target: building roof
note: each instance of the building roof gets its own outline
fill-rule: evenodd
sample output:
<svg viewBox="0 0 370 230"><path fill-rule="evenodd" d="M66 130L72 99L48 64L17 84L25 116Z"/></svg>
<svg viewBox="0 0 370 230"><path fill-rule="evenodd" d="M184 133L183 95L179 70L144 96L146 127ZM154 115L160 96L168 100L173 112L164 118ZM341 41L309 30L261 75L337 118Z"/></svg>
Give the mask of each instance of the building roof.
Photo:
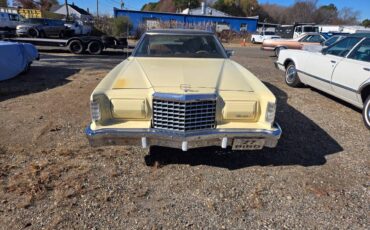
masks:
<svg viewBox="0 0 370 230"><path fill-rule="evenodd" d="M83 9L73 4L71 5L72 4L68 4L68 5L79 13L83 15L92 15L90 13Z"/></svg>
<svg viewBox="0 0 370 230"><path fill-rule="evenodd" d="M83 9L73 4L68 4L68 6L78 12L79 14L84 15L91 15L90 13ZM54 12L62 8L63 7L65 7L65 4L62 5L57 6L53 6L50 11Z"/></svg>

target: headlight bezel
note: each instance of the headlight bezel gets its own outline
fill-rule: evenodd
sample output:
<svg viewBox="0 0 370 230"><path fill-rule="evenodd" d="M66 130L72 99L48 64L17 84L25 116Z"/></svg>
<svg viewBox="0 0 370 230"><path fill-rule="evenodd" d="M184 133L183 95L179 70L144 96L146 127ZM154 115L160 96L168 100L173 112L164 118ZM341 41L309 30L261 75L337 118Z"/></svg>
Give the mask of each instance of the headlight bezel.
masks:
<svg viewBox="0 0 370 230"><path fill-rule="evenodd" d="M276 103L274 102L268 102L267 105L266 110L265 121L272 124L275 122L276 112Z"/></svg>
<svg viewBox="0 0 370 230"><path fill-rule="evenodd" d="M90 101L90 113L92 121L96 122L101 120L101 114L100 105L98 101L96 100L92 100L94 101Z"/></svg>

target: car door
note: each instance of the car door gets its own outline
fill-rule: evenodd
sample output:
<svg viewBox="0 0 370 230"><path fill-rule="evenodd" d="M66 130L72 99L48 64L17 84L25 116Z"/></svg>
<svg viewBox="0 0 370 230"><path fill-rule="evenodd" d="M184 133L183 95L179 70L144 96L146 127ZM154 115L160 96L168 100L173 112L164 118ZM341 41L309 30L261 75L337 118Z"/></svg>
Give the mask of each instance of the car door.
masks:
<svg viewBox="0 0 370 230"><path fill-rule="evenodd" d="M305 78L305 83L319 89L331 93L333 90L331 84L333 71L336 67L338 63L340 63L353 47L356 44L362 39L360 38L355 38L351 37L340 41L329 47L325 49L321 52L314 52L306 56L310 57L302 65L301 71Z"/></svg>
<svg viewBox="0 0 370 230"><path fill-rule="evenodd" d="M332 83L333 89L336 95L344 100L352 103L361 105L362 101L360 97L358 97L359 93L358 92L360 85L370 78L370 37L360 42L351 52L348 57L342 60L335 69L332 78Z"/></svg>
<svg viewBox="0 0 370 230"><path fill-rule="evenodd" d="M46 19L45 18L44 23L43 29L47 36L51 36L55 35L54 27L53 24L52 20Z"/></svg>

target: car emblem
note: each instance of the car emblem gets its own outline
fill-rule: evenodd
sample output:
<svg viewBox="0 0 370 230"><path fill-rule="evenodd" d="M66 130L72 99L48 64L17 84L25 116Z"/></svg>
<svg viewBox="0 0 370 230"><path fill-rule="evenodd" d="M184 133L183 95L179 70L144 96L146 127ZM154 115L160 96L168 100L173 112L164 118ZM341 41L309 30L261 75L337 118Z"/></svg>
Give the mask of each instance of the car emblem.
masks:
<svg viewBox="0 0 370 230"><path fill-rule="evenodd" d="M180 89L181 89L185 92L189 92L191 89L191 85L189 84L182 84L180 85Z"/></svg>

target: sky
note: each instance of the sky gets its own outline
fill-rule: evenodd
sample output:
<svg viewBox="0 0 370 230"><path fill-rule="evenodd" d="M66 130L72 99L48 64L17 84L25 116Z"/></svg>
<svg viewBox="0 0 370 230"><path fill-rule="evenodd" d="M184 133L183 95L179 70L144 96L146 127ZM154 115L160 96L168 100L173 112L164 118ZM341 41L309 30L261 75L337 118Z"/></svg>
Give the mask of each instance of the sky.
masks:
<svg viewBox="0 0 370 230"><path fill-rule="evenodd" d="M340 9L344 7L349 7L355 10L360 12L360 19L362 20L368 18L370 19L370 0L319 0L318 3L320 5L325 5L333 3ZM99 0L99 12L107 14L113 14L113 7L119 8L121 0ZM88 8L90 9L90 12L96 12L96 0L68 0L68 4L73 2L80 7L85 9ZM136 10L140 10L143 5L148 2L154 2L158 0L123 0L125 4L125 8ZM274 3L287 6L292 5L296 0L260 0L258 1L260 4L267 3ZM64 2L64 0L59 0L60 3Z"/></svg>

